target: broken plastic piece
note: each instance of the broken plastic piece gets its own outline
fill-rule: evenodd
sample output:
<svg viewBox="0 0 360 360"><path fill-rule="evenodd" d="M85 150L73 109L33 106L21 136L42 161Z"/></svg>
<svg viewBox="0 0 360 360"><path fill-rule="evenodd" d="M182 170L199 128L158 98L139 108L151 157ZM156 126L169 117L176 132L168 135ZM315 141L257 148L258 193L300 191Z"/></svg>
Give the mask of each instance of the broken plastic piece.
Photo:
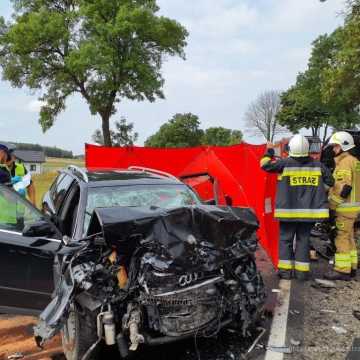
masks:
<svg viewBox="0 0 360 360"><path fill-rule="evenodd" d="M281 353L286 354L290 354L292 353L292 349L289 347L284 346L282 347L272 346L268 346L268 348L267 349L273 352Z"/></svg>
<svg viewBox="0 0 360 360"><path fill-rule="evenodd" d="M242 358L245 358L251 353L258 343L263 336L265 334L266 330L265 328L257 328L257 330L261 332L259 334L247 351L244 357Z"/></svg>
<svg viewBox="0 0 360 360"><path fill-rule="evenodd" d="M347 333L347 330L346 329L342 327L332 326L332 328L338 335L342 335Z"/></svg>
<svg viewBox="0 0 360 360"><path fill-rule="evenodd" d="M12 360L21 359L25 357L23 353L17 352L13 354L12 354L7 357L8 360Z"/></svg>

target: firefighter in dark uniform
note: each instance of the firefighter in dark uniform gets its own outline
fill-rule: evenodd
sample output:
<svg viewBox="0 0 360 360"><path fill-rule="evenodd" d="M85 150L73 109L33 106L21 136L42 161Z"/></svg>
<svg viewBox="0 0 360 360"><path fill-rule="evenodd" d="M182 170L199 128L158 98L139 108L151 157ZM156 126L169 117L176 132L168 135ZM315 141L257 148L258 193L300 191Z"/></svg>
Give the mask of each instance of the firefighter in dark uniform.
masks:
<svg viewBox="0 0 360 360"><path fill-rule="evenodd" d="M296 135L289 141L289 158L275 159L273 146L269 143L267 151L261 160L260 165L264 171L278 174L278 181L276 201L275 217L280 221L280 232L279 251L278 274L280 278L289 280L294 276L301 281L309 279L310 265L309 253L310 249L310 233L314 223L328 219L329 215L327 188L334 185L334 180L330 171L322 164L309 157L309 142L303 135ZM296 244L293 243L296 238Z"/></svg>

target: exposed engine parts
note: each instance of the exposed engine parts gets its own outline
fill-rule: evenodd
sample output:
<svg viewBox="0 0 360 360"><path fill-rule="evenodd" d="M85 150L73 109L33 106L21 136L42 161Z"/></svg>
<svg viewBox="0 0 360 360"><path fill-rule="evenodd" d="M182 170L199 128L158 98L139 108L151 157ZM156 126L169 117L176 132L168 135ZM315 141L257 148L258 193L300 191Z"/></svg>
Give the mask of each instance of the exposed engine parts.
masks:
<svg viewBox="0 0 360 360"><path fill-rule="evenodd" d="M98 337L99 339L104 338L106 345L114 345L115 343L116 332L114 318L114 314L111 310L111 306L108 306L108 310L103 312L100 312L97 317L97 329Z"/></svg>
<svg viewBox="0 0 360 360"><path fill-rule="evenodd" d="M144 343L144 338L139 332L139 328L141 324L141 312L140 308L136 305L130 303L128 306L128 310L123 319L123 330L128 329L129 333L130 341L131 344L129 348L130 351L136 351L140 343Z"/></svg>
<svg viewBox="0 0 360 360"><path fill-rule="evenodd" d="M246 335L250 326L255 323L261 313L265 297L264 285L255 263L254 255L257 245L256 231L258 227L257 219L251 210L240 208L223 208L212 206L195 206L167 210L155 208L116 208L95 210L89 229L89 237L77 243L64 244L58 255L61 263L61 277L53 300L41 315L39 324L34 330L39 345L65 327L71 308L94 319L97 336L96 344L117 345L122 357L138 349L141 344L156 345L194 336L205 337L213 336L230 323Z"/></svg>

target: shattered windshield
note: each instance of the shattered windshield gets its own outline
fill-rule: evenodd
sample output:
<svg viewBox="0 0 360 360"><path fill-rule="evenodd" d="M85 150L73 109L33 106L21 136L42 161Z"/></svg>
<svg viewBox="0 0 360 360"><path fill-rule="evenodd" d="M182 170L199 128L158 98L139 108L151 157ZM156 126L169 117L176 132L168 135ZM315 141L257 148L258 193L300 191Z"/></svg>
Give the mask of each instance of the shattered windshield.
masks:
<svg viewBox="0 0 360 360"><path fill-rule="evenodd" d="M183 185L138 185L136 186L121 186L113 187L91 188L88 191L88 198L85 215L84 226L84 234L87 231L92 213L95 208L102 207L114 207L118 206L131 207L141 207L156 206L162 208L171 208L199 204L201 203L198 197L187 187Z"/></svg>

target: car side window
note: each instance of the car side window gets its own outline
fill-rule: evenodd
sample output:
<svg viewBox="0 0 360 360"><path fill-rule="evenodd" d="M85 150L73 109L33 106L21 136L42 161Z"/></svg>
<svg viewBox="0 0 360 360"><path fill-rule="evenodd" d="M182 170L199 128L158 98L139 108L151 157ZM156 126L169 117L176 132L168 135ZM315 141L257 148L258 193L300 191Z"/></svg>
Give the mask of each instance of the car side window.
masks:
<svg viewBox="0 0 360 360"><path fill-rule="evenodd" d="M22 232L26 225L30 225L42 219L42 215L29 203L25 201L17 194L13 191L4 186L0 186L0 230L6 230L11 231Z"/></svg>
<svg viewBox="0 0 360 360"><path fill-rule="evenodd" d="M55 180L51 186L50 191L50 195L51 199L53 202L54 203L57 192L57 188L65 176L65 174L59 174L56 178Z"/></svg>
<svg viewBox="0 0 360 360"><path fill-rule="evenodd" d="M58 225L63 235L66 235L71 237L73 233L75 228L77 215L80 196L80 188L78 184L74 184L70 190L66 198L63 202L63 206L59 212L58 217L59 224Z"/></svg>
<svg viewBox="0 0 360 360"><path fill-rule="evenodd" d="M53 189L51 195L52 200L56 210L59 210L60 207L65 197L65 196L69 189L74 179L70 176L65 174L60 178L60 177L56 180L56 184Z"/></svg>

